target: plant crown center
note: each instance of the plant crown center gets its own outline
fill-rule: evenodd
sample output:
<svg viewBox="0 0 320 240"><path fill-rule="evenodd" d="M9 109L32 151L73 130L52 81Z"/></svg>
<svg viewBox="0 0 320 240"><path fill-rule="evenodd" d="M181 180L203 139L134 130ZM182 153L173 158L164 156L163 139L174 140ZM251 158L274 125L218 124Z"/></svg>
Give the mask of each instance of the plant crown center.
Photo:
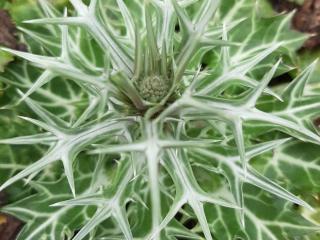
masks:
<svg viewBox="0 0 320 240"><path fill-rule="evenodd" d="M148 76L144 78L139 82L138 87L140 93L143 99L144 99L151 102L159 102L168 94L169 88L170 88L168 79L167 79L163 77L152 75L154 76Z"/></svg>

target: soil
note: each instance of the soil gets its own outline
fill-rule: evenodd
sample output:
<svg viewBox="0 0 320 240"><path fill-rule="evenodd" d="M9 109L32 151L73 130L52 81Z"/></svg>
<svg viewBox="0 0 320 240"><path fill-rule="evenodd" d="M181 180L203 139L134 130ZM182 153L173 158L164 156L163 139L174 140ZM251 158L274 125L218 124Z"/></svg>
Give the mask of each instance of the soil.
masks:
<svg viewBox="0 0 320 240"><path fill-rule="evenodd" d="M23 51L27 50L25 45L18 42L17 37L17 30L15 25L11 20L9 13L6 10L0 9L0 45L10 48Z"/></svg>
<svg viewBox="0 0 320 240"><path fill-rule="evenodd" d="M0 45L14 49L19 50L26 51L26 46L18 42L17 37L17 30L14 24L11 20L9 13L5 10L0 9ZM0 212L0 240L15 240L17 235L22 227L23 223L14 217ZM6 196L4 192L0 192L0 207L6 204Z"/></svg>
<svg viewBox="0 0 320 240"><path fill-rule="evenodd" d="M23 223L17 219L11 216L0 212L0 240L15 240L17 235L22 227ZM0 207L4 205L6 202L6 197L4 193L2 192L0 192Z"/></svg>
<svg viewBox="0 0 320 240"><path fill-rule="evenodd" d="M314 120L314 125L319 128L320 128L320 117ZM319 196L320 196L320 195L319 194Z"/></svg>
<svg viewBox="0 0 320 240"><path fill-rule="evenodd" d="M297 30L301 32L312 34L312 36L304 43L303 48L308 49L312 49L320 47L320 0L305 0L303 5L301 6L287 0L270 0L275 10L279 12L286 12L296 10L292 23L293 27Z"/></svg>
<svg viewBox="0 0 320 240"><path fill-rule="evenodd" d="M293 26L298 30L309 33L313 34L315 35L311 37L305 42L304 47L310 49L317 47L320 45L320 0L306 0L303 5L297 12L293 20Z"/></svg>
<svg viewBox="0 0 320 240"><path fill-rule="evenodd" d="M298 8L299 6L299 5L293 2L292 2L285 0L268 0L272 3L274 10L276 10L278 12L286 12L294 10Z"/></svg>

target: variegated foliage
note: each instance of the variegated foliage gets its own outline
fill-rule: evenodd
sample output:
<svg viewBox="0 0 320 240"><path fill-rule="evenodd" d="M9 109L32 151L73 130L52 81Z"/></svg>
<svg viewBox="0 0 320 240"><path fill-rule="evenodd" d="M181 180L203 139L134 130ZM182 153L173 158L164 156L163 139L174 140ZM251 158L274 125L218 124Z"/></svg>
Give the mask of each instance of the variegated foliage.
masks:
<svg viewBox="0 0 320 240"><path fill-rule="evenodd" d="M13 64L0 78L7 87L1 112L1 190L16 192L22 188L21 180L25 179L27 188L16 196L13 203L3 208L5 212L13 214L27 223L17 238L21 240L48 239L52 240L73 239L248 239L315 239L319 227L311 212L318 205L312 200L319 190L319 158L316 153L319 149L320 137L312 122L320 113L320 92L310 85L304 90L315 67L315 63L306 68L289 84L279 91L267 87L273 77L292 69L292 55L306 37L289 29L292 15L280 15L270 18L261 17L261 3L248 0L233 1L203 0L120 0L92 1L70 0L70 9L57 10L46 0L39 0L39 18L25 21L19 28L29 46L29 52L1 49L27 61Z"/></svg>

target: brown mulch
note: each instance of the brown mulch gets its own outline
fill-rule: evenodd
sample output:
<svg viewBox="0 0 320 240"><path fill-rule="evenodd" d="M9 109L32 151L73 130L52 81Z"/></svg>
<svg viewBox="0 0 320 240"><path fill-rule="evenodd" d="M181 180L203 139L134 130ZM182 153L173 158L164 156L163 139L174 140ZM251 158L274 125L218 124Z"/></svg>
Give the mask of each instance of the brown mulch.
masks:
<svg viewBox="0 0 320 240"><path fill-rule="evenodd" d="M23 51L27 50L25 45L18 42L17 37L17 30L15 25L11 20L9 13L6 10L0 9L0 45L10 48Z"/></svg>
<svg viewBox="0 0 320 240"><path fill-rule="evenodd" d="M295 29L301 32L308 33L313 35L305 42L303 47L306 49L312 49L316 48L320 46L320 0L305 0L303 5L301 6L289 1L285 0L270 0L275 10L279 12L286 12L296 10L292 23Z"/></svg>
<svg viewBox="0 0 320 240"><path fill-rule="evenodd" d="M304 47L310 49L317 47L320 45L320 0L306 0L303 5L297 12L293 20L293 26L298 30L309 33L314 34L314 36L309 38L306 42L305 41Z"/></svg>
<svg viewBox="0 0 320 240"><path fill-rule="evenodd" d="M23 225L23 223L17 219L11 216L0 212L0 240L15 240L17 235L22 227ZM6 197L4 193L2 192L0 192L0 207L4 205L6 202Z"/></svg>

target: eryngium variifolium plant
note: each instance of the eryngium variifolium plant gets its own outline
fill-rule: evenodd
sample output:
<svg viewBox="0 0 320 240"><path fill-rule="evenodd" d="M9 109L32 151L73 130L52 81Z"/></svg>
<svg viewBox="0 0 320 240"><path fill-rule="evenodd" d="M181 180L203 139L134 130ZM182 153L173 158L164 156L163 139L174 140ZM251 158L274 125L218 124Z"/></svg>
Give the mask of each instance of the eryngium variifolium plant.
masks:
<svg viewBox="0 0 320 240"><path fill-rule="evenodd" d="M186 0L131 0L90 1L70 0L72 10L61 13L44 0L39 0L42 18L29 21L20 30L24 32L30 52L21 52L8 49L4 50L30 62L8 70L0 79L19 93L20 99L14 104L10 103L7 107L13 109L25 104L34 112L22 117L27 129L32 124L38 127L37 133L0 140L2 145L31 145L35 154L42 153L40 159L21 167L14 168L0 188L1 192L24 178L36 193L6 207L2 210L12 214L27 222L18 238L22 240L52 239L208 239L291 239L312 233L320 228L292 210L292 204L301 206L302 212L308 212L311 206L279 184L296 191L288 182L291 167L283 168L277 154L295 150L304 141L309 148L320 144L320 138L311 122L320 112L320 95L310 86L304 91L315 64L306 68L287 86L275 92L267 86L274 76L291 70L287 64L290 53L300 45L306 37L289 30L290 15L282 15L267 19L260 18L255 3L250 1ZM300 157L291 157L287 162L299 165ZM307 171L311 180L315 174ZM33 159L32 155L20 157Z"/></svg>

